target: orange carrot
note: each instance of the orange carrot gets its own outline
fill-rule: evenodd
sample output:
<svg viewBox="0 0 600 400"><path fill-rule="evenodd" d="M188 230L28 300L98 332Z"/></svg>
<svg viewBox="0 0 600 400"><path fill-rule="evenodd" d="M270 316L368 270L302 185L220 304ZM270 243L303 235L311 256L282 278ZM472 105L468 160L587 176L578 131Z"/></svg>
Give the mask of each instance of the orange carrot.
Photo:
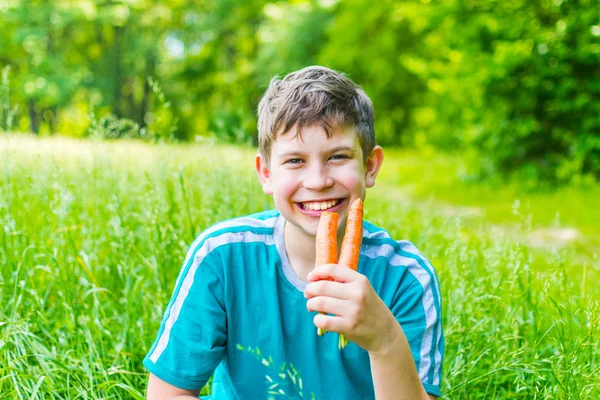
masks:
<svg viewBox="0 0 600 400"><path fill-rule="evenodd" d="M322 212L320 218L316 238L316 244L315 265L332 264L337 263L337 230L339 218L339 214L332 212ZM319 336L323 336L327 332L319 327L317 332Z"/></svg>
<svg viewBox="0 0 600 400"><path fill-rule="evenodd" d="M342 243L339 264L352 268L354 270L358 270L358 265L363 233L362 221L363 217L363 204L361 199L359 198L352 203L346 223L346 228L344 238Z"/></svg>
<svg viewBox="0 0 600 400"><path fill-rule="evenodd" d="M315 265L329 264L333 264L337 263L337 230L339 218L339 214L332 212L322 212L320 218L316 238L316 250Z"/></svg>
<svg viewBox="0 0 600 400"><path fill-rule="evenodd" d="M344 238L342 243L340 256L339 265L344 265L356 271L358 267L363 234L363 204L360 198L352 202L346 222L346 228ZM341 351L349 342L347 338L342 333L339 336L338 346Z"/></svg>

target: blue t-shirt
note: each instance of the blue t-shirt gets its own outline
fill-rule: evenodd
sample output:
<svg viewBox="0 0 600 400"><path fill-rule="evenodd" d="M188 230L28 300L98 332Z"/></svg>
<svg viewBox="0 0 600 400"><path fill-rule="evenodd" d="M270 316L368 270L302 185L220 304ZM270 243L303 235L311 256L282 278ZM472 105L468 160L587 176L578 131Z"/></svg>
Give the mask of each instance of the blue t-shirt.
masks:
<svg viewBox="0 0 600 400"><path fill-rule="evenodd" d="M354 399L375 399L368 352L351 342L344 350L337 349L338 335L331 332L320 338L312 321L315 314L307 311L303 292L306 285L291 268L283 241L284 219L276 210L218 223L201 234L190 248L177 280L173 294L165 312L156 341L144 360L145 367L159 378L177 387L191 390L202 388L213 373L212 400L249 399L264 399L274 397L311 399L312 394L317 400ZM386 231L365 221L359 266L359 272L367 276L375 290L399 321L408 340L422 383L429 394L439 395L444 341L442 333L440 291L434 268L409 241L394 241Z"/></svg>

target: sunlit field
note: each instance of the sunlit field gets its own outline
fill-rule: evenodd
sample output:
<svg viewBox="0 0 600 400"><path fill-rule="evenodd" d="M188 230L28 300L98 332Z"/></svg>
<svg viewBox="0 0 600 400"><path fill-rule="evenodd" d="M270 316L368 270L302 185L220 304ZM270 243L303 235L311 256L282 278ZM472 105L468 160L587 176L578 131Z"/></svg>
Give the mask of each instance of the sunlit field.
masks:
<svg viewBox="0 0 600 400"><path fill-rule="evenodd" d="M202 230L219 220L272 208L272 201L261 192L253 168L253 149L212 145L154 145L137 142L80 141L60 138L45 139L0 135L0 395L9 399L144 399L147 374L140 363L153 341L188 245ZM447 399L600 399L600 285L600 190L592 185L541 192L525 192L518 183L500 184L467 183L461 176L461 165L454 157L389 150L377 185L366 194L365 218L388 229L398 239L411 239L436 267L442 290L444 331L446 339L442 394ZM247 368L262 367L258 360Z"/></svg>

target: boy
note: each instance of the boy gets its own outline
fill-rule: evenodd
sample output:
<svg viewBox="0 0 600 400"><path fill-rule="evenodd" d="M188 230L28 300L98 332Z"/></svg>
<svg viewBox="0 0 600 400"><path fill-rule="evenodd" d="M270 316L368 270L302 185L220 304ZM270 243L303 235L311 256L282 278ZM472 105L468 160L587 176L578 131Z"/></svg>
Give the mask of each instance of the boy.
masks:
<svg viewBox="0 0 600 400"><path fill-rule="evenodd" d="M222 222L202 233L190 248L163 319L157 339L144 361L150 373L148 399L195 398L213 373L212 399L266 399L271 382L266 382L267 367L292 363L303 381L295 381L296 397L324 400L347 399L425 399L439 396L443 342L439 285L433 268L410 242L393 240L386 231L365 222L358 272L343 265L330 264L315 267L315 239L320 213L325 210L339 213L338 241L341 245L350 204L357 198L365 198L366 188L372 187L383 160L383 149L375 144L372 103L363 91L345 76L324 67L309 67L271 82L259 105L258 114L259 151L255 165L264 193L273 196L276 210ZM338 333L344 334L351 342L344 350L337 349ZM263 364L242 348L249 347L261 349ZM316 336L317 327L330 331L324 337ZM284 399L294 389L288 385L283 392ZM272 387L276 393L283 385Z"/></svg>

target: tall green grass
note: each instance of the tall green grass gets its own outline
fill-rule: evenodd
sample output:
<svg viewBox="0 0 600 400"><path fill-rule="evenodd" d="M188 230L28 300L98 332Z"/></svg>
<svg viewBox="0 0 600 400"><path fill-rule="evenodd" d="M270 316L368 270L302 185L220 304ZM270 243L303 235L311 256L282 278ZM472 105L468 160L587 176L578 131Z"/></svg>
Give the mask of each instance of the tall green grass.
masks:
<svg viewBox="0 0 600 400"><path fill-rule="evenodd" d="M253 172L253 151L227 146L159 146L129 142L104 142L0 136L0 392L3 398L60 399L143 399L147 375L140 363L154 339L187 246L201 230L220 220L273 207L271 200L262 194ZM600 352L598 348L600 319L598 258L579 265L569 250L542 251L528 247L527 242L496 225L470 223L460 215L446 216L436 202L397 197L385 176L392 172L384 166L383 176L388 187L377 186L367 195L366 218L389 229L396 238L410 238L436 266L442 289L446 351L442 394L449 399L593 399L600 397Z"/></svg>

